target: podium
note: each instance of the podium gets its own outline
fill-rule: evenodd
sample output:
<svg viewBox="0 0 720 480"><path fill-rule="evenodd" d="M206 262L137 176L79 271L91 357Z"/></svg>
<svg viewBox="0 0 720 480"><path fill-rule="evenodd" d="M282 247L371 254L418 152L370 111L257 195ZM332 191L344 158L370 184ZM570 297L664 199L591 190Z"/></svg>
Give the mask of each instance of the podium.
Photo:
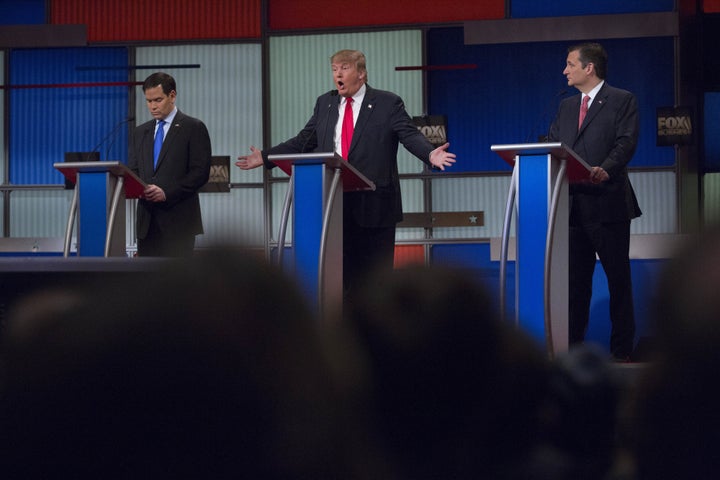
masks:
<svg viewBox="0 0 720 480"><path fill-rule="evenodd" d="M503 226L500 265L500 303L503 314L505 310L506 271L508 244L513 213L517 212L516 227L516 275L515 322L535 338L545 343L549 355L568 350L569 345L568 312L568 279L569 205L568 192L570 183L587 181L591 167L566 145L559 143L546 143L494 145L490 149L495 152L513 168Z"/></svg>
<svg viewBox="0 0 720 480"><path fill-rule="evenodd" d="M69 255L73 226L77 217L78 232L77 236L78 240L77 255L95 257L126 256L125 241L125 198L139 198L147 185L125 165L117 161L97 161L95 162L72 162L56 163L52 165L63 174L67 180L75 185L66 231L64 250L65 258Z"/></svg>
<svg viewBox="0 0 720 480"><path fill-rule="evenodd" d="M329 307L342 305L343 283L343 191L375 190L375 184L336 153L322 153L269 155L268 159L291 177L284 204L279 231L278 260L281 264L288 218L292 204L293 226L292 269L304 291L322 317Z"/></svg>

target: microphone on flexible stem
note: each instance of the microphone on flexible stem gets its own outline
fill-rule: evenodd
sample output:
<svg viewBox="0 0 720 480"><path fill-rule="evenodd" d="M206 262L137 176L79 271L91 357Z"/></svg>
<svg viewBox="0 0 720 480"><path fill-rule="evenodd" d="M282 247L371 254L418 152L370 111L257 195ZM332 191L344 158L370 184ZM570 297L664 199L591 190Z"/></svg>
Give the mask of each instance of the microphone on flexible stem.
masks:
<svg viewBox="0 0 720 480"><path fill-rule="evenodd" d="M327 133L328 124L330 115L329 116L329 111L333 106L337 106L336 102L334 100L338 95L338 91L336 90L332 90L330 94L331 98L331 100L328 104L328 113L325 117L325 122L322 130L320 130L324 133ZM331 149L334 150L334 147Z"/></svg>
<svg viewBox="0 0 720 480"><path fill-rule="evenodd" d="M110 154L111 149L118 137L118 135L112 135L112 138L106 150L106 160ZM118 124L115 129L115 132L119 132L120 128L123 124L131 123L134 119L134 117L130 116Z"/></svg>
<svg viewBox="0 0 720 480"><path fill-rule="evenodd" d="M324 129L322 130L316 127L311 130L308 134L302 146L300 153L305 153L305 150L311 138L315 135L319 147L319 141L318 132L322 132L325 133L329 119L329 113L325 117L325 121L323 125ZM337 89L330 92L331 99L338 95ZM334 102L330 101L327 107L329 111L332 107Z"/></svg>
<svg viewBox="0 0 720 480"><path fill-rule="evenodd" d="M547 104L543 110L541 115L537 123L530 132L524 143L529 143L534 133L547 116L551 107L553 107L558 98L566 94L568 90L566 89L561 89L552 97L551 101ZM547 142L548 136L550 136L546 134L539 138L539 142Z"/></svg>
<svg viewBox="0 0 720 480"><path fill-rule="evenodd" d="M134 117L130 116L117 123L109 133L105 135L91 151L87 153L86 161L90 161L90 160L94 153L99 153L99 149L105 142L116 134L123 125L134 120Z"/></svg>

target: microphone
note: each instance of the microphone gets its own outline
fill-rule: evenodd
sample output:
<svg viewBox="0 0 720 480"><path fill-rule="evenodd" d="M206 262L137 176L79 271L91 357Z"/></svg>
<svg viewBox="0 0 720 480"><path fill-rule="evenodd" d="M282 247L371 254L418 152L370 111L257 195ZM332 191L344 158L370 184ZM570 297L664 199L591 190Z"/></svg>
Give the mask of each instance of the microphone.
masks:
<svg viewBox="0 0 720 480"><path fill-rule="evenodd" d="M563 88L554 95L548 103L543 110L541 115L538 121L528 135L524 143L529 143L531 140L534 133L540 125L546 118L550 110L556 103L557 99L565 95L569 91L565 88ZM538 140L542 142L547 142L548 134L541 136L541 138Z"/></svg>
<svg viewBox="0 0 720 480"><path fill-rule="evenodd" d="M106 150L106 160L108 157L111 149L118 137L118 135L112 135L112 138ZM115 130L119 132L120 126L131 122L134 121L134 117L130 116L124 120L119 123Z"/></svg>
<svg viewBox="0 0 720 480"><path fill-rule="evenodd" d="M330 114L329 113L330 109L334 106L337 106L334 98L338 96L338 91L336 90L332 90L330 94L331 98L331 100L328 105L328 111L326 116L325 117L325 123L323 129L321 130L324 134L327 131ZM334 153L334 145L332 149Z"/></svg>
<svg viewBox="0 0 720 480"><path fill-rule="evenodd" d="M315 135L319 145L319 139L317 135L319 131L324 133L327 128L329 120L329 111L332 107L335 101L331 100L327 105L328 112L325 117L325 121L322 130L316 127L311 130L308 134L301 148L300 153L305 153L305 150L311 138ZM338 96L338 90L333 90L329 93L332 100L334 97Z"/></svg>
<svg viewBox="0 0 720 480"><path fill-rule="evenodd" d="M112 141L109 146L106 152L106 157L109 153L109 149L113 145L116 138L116 134L124 124L134 121L134 116L129 116L116 124L110 132L104 136L92 150L87 154L86 161L90 161L90 159L94 153L99 152L99 148L105 143L112 137Z"/></svg>

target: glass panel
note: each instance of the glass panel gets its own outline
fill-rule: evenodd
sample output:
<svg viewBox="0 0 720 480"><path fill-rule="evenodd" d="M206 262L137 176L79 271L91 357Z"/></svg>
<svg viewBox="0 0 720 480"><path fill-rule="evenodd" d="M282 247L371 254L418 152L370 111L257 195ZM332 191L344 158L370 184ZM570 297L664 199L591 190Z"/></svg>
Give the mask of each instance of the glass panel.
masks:
<svg viewBox="0 0 720 480"><path fill-rule="evenodd" d="M11 192L10 199L10 237L54 237L61 238L65 237L69 212L73 190L16 190Z"/></svg>

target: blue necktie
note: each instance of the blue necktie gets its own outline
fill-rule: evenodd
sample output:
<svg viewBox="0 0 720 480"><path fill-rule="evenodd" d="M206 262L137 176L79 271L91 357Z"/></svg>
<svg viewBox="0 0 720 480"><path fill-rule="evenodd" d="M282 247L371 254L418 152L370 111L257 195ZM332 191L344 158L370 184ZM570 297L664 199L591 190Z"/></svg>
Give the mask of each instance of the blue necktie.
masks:
<svg viewBox="0 0 720 480"><path fill-rule="evenodd" d="M162 147L164 136L164 130L163 125L164 127L165 121L163 120L158 121L157 129L154 141L154 167L157 167L158 158Z"/></svg>

